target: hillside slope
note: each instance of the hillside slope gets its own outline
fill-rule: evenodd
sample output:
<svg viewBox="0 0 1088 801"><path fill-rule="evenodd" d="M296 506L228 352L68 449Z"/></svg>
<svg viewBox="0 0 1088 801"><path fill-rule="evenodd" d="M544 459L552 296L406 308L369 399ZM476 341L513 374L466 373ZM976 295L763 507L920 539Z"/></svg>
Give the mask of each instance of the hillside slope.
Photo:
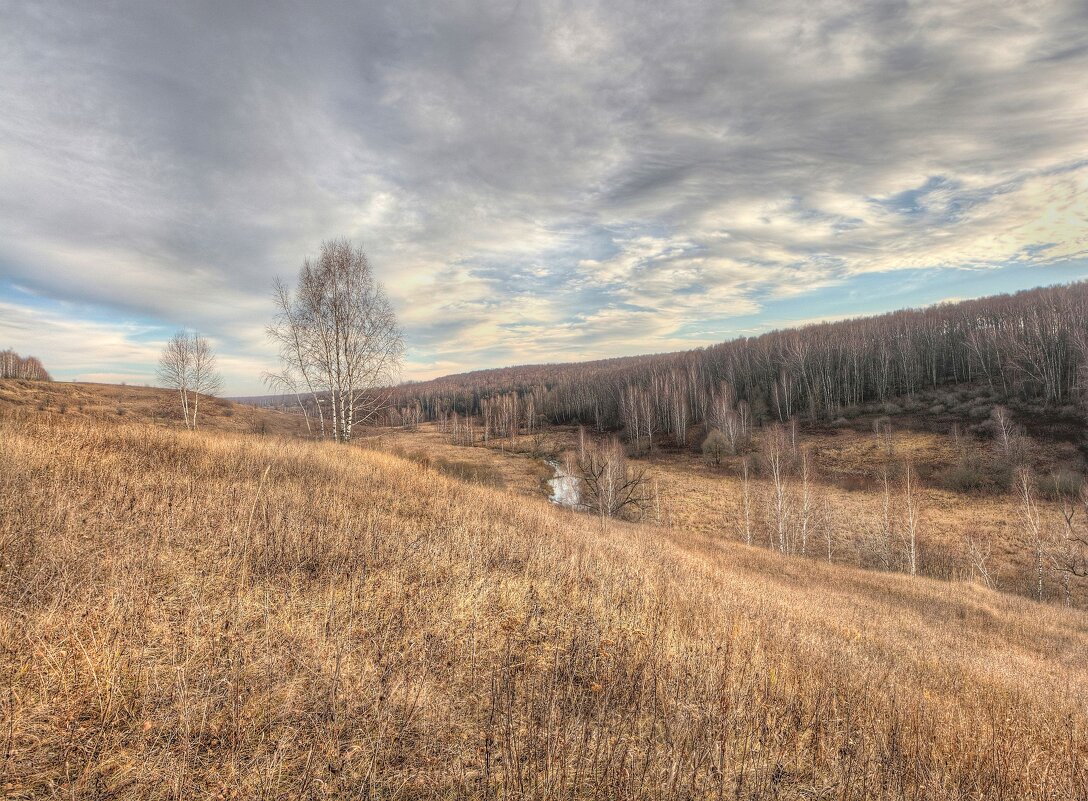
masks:
<svg viewBox="0 0 1088 801"><path fill-rule="evenodd" d="M322 443L176 430L130 422L0 412L0 731L5 797L242 798L454 797L617 798L1080 798L1088 782L1083 688L1088 685L1088 617L974 587L819 565L684 532L597 520L493 488L465 484L391 455Z"/></svg>
<svg viewBox="0 0 1088 801"><path fill-rule="evenodd" d="M184 428L179 400L176 392L162 388L77 382L53 382L0 379L0 411L12 416L43 414L49 416L116 421L120 420L148 422L171 427ZM237 403L220 398L202 396L197 425L204 428L245 433L301 435L306 433L305 420L298 415Z"/></svg>

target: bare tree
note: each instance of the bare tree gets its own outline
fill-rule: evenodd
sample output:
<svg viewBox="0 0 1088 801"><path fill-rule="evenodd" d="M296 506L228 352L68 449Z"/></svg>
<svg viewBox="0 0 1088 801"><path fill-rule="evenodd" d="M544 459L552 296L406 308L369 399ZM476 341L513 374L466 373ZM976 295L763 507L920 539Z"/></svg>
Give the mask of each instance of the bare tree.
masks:
<svg viewBox="0 0 1088 801"><path fill-rule="evenodd" d="M876 551L884 569L889 571L892 567L892 536L893 530L891 485L888 467L885 463L882 473L882 511Z"/></svg>
<svg viewBox="0 0 1088 801"><path fill-rule="evenodd" d="M1071 594L1070 582L1075 578L1088 578L1088 482L1083 482L1077 490L1061 492L1060 502L1064 527L1057 540L1053 561L1054 567L1061 577L1065 586L1067 602Z"/></svg>
<svg viewBox="0 0 1088 801"><path fill-rule="evenodd" d="M992 410L991 415L995 428L995 438L1000 448L1006 457L1012 456L1015 436L1015 425L1006 407L997 404Z"/></svg>
<svg viewBox="0 0 1088 801"><path fill-rule="evenodd" d="M753 539L751 512L750 480L749 461L747 456L742 459L742 482L743 493L742 497L744 521L745 538L746 544L752 545Z"/></svg>
<svg viewBox="0 0 1088 801"><path fill-rule="evenodd" d="M580 481L581 507L598 513L602 518L611 518L629 512L640 513L650 506L653 500L648 473L643 469L633 469L628 463L623 447L617 438L612 438L606 442L583 444L577 465L577 474Z"/></svg>
<svg viewBox="0 0 1088 801"><path fill-rule="evenodd" d="M0 350L0 379L9 378L37 381L51 381L52 379L42 364L40 360L33 356L21 357L12 349Z"/></svg>
<svg viewBox="0 0 1088 801"><path fill-rule="evenodd" d="M810 451L808 447L802 447L800 451L799 468L801 487L801 494L799 510L800 542L800 552L802 556L807 556L808 548L808 542L813 514L813 498L812 485L814 473Z"/></svg>
<svg viewBox="0 0 1088 801"><path fill-rule="evenodd" d="M1006 407L997 404L992 410L991 417L997 449L1008 462L1018 465L1026 464L1029 454L1029 447L1030 441L1026 436L1022 428L1014 422L1010 413Z"/></svg>
<svg viewBox="0 0 1088 801"><path fill-rule="evenodd" d="M276 289L277 314L267 333L280 347L281 372L265 377L298 393L307 392L318 412L323 437L330 428L334 441L348 442L354 427L374 421L387 406L403 355L403 340L394 312L382 285L376 281L364 251L344 239L323 242L317 261L305 260L300 270L294 291L277 282ZM327 400L331 419L326 421L322 402ZM411 412L414 419L417 407L413 404Z"/></svg>
<svg viewBox="0 0 1088 801"><path fill-rule="evenodd" d="M730 450L729 442L719 429L711 429L702 444L701 448L705 459L715 465L720 465L724 454Z"/></svg>
<svg viewBox="0 0 1088 801"><path fill-rule="evenodd" d="M192 383L193 392L192 401L192 427L196 428L201 395L213 396L219 393L222 387L222 379L217 367L215 355L207 339L194 332L191 336Z"/></svg>
<svg viewBox="0 0 1088 801"><path fill-rule="evenodd" d="M992 544L988 540L984 542L975 535L968 534L965 542L967 554L972 568L985 586L991 589L993 585L990 568L987 564L992 550Z"/></svg>
<svg viewBox="0 0 1088 801"><path fill-rule="evenodd" d="M1033 553L1034 580L1033 593L1036 600L1043 600L1046 548L1039 513L1035 500L1034 483L1030 470L1023 466L1017 473L1017 483L1021 504L1020 513Z"/></svg>
<svg viewBox="0 0 1088 801"><path fill-rule="evenodd" d="M917 496L917 479L912 465L908 462L905 466L904 475L904 510L905 514L904 529L904 536L906 544L908 573L913 577L917 576L918 570L918 537L919 511Z"/></svg>
<svg viewBox="0 0 1088 801"><path fill-rule="evenodd" d="M199 407L201 395L216 395L221 389L221 376L217 369L215 355L207 339L196 332L178 331L166 344L161 354L158 369L159 378L169 388L178 392L186 428L197 428Z"/></svg>
<svg viewBox="0 0 1088 801"><path fill-rule="evenodd" d="M776 546L781 553L788 553L788 529L791 513L789 491L788 468L787 462L789 447L788 435L782 425L774 424L767 429L763 444L764 463L772 482L771 514L777 539Z"/></svg>

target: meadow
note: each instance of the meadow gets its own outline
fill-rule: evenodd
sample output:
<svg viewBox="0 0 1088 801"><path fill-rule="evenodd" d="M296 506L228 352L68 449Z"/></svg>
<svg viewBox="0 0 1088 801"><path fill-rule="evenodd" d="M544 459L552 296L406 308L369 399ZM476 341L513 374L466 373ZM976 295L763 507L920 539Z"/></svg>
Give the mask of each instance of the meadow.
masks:
<svg viewBox="0 0 1088 801"><path fill-rule="evenodd" d="M9 404L0 407L0 788L6 798L534 798L1085 799L1088 773L1084 687L1088 685L1088 619L1082 612L990 590L968 581L941 581L780 556L692 526L608 521L556 507L512 482L466 480L383 447L359 447L211 427L193 433L128 415L75 415Z"/></svg>

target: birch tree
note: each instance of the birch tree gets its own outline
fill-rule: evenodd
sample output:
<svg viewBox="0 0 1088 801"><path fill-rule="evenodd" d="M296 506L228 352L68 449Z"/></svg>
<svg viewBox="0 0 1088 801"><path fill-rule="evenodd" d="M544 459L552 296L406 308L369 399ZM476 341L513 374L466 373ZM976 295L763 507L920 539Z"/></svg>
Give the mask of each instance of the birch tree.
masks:
<svg viewBox="0 0 1088 801"><path fill-rule="evenodd" d="M317 410L322 436L330 434L336 442L350 442L354 428L374 421L387 408L403 356L403 340L393 309L381 284L375 278L365 253L344 238L323 242L317 259L303 261L294 290L278 283L276 287L277 314L267 334L280 348L281 372L267 376L269 380L308 395ZM327 402L329 420L323 408Z"/></svg>
<svg viewBox="0 0 1088 801"><path fill-rule="evenodd" d="M1020 515L1033 552L1033 594L1036 600L1042 601L1044 594L1044 585L1046 546L1038 508L1035 500L1034 481L1030 470L1025 467L1017 471L1017 483L1020 500Z"/></svg>
<svg viewBox="0 0 1088 801"><path fill-rule="evenodd" d="M809 448L803 447L800 451L799 467L801 490L801 495L799 509L800 545L800 553L803 557L808 555L808 543L813 512L813 499L812 484L814 479L812 461Z"/></svg>
<svg viewBox="0 0 1088 801"><path fill-rule="evenodd" d="M776 424L769 427L764 442L764 464L772 482L771 513L775 533L777 537L777 548L782 553L787 553L789 548L788 535L789 520L791 516L787 456L789 448L788 437L782 425Z"/></svg>
<svg viewBox="0 0 1088 801"><path fill-rule="evenodd" d="M50 375L45 369L40 360L33 356L21 357L12 349L0 350L0 379L10 378L37 381L52 381Z"/></svg>
<svg viewBox="0 0 1088 801"><path fill-rule="evenodd" d="M917 480L913 466L909 462L905 465L904 478L904 510L905 514L904 527L904 535L907 553L907 564L909 573L912 577L916 577L918 572L918 539L919 509L917 495Z"/></svg>
<svg viewBox="0 0 1088 801"><path fill-rule="evenodd" d="M751 512L750 479L749 472L749 460L747 456L742 459L742 495L745 541L748 546L753 545L753 538Z"/></svg>
<svg viewBox="0 0 1088 801"><path fill-rule="evenodd" d="M160 357L157 374L165 386L178 392L181 409L186 427L192 429L197 427L201 395L216 395L221 389L221 376L217 368L215 356L208 340L197 332L178 331L166 344Z"/></svg>

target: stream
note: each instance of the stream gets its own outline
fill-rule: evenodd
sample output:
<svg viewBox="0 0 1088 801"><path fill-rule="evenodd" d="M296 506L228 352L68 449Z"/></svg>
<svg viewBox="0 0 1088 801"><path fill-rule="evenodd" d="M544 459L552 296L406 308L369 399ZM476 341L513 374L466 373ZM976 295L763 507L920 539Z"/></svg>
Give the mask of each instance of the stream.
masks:
<svg viewBox="0 0 1088 801"><path fill-rule="evenodd" d="M554 459L545 459L554 472L554 477L548 480L550 491L549 499L555 504L571 508L577 508L579 503L579 496L578 479L569 473L559 461Z"/></svg>

